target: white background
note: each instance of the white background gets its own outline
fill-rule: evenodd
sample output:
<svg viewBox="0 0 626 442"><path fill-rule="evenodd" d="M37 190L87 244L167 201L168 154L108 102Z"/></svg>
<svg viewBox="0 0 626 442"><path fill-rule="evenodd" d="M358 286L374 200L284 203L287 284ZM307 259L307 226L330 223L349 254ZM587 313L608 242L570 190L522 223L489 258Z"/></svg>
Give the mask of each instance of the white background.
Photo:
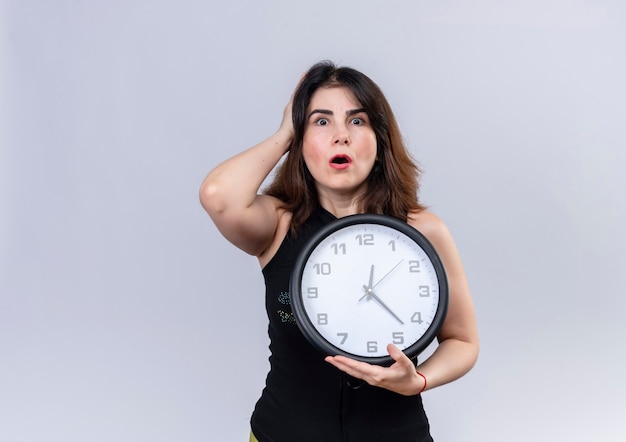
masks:
<svg viewBox="0 0 626 442"><path fill-rule="evenodd" d="M290 1L110 0L0 0L0 440L8 442L71 441L247 441L249 416L262 387L267 368L267 340L262 281L256 260L235 249L220 236L198 203L197 190L205 174L220 161L262 140L278 127L284 106L302 72L322 58L363 70L379 84L392 104L411 150L424 169L422 200L448 223L462 253L475 299L483 347L476 368L461 380L423 395L437 441L623 441L626 410L624 371L626 208L626 11L621 0Z"/></svg>

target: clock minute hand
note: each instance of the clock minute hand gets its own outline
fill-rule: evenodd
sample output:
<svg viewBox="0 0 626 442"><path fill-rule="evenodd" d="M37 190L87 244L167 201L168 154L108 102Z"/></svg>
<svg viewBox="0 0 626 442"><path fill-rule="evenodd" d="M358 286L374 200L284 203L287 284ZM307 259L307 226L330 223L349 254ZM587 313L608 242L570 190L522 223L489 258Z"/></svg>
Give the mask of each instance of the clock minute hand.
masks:
<svg viewBox="0 0 626 442"><path fill-rule="evenodd" d="M372 288L370 288L365 285L363 285L363 286L366 291L365 296L369 297L368 298L368 299L372 298L380 305L385 309L399 322L403 325L404 324L402 320L380 299L373 291Z"/></svg>

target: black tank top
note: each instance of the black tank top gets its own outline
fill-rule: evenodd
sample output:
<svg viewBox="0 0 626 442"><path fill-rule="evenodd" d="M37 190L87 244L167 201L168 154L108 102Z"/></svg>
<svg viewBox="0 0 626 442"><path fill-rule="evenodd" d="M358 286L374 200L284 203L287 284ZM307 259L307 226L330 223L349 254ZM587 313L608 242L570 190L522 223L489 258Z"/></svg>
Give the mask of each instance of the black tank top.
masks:
<svg viewBox="0 0 626 442"><path fill-rule="evenodd" d="M425 442L432 441L429 431L429 425L419 395L407 397L351 379L325 361L324 356L309 344L296 325L290 305L289 292L289 279L296 257L311 236L323 226L336 218L330 213L321 208L302 226L297 235L287 234L276 254L263 269L266 287L266 307L269 320L270 356L270 368L262 394L255 407L251 420L252 431L260 442Z"/></svg>

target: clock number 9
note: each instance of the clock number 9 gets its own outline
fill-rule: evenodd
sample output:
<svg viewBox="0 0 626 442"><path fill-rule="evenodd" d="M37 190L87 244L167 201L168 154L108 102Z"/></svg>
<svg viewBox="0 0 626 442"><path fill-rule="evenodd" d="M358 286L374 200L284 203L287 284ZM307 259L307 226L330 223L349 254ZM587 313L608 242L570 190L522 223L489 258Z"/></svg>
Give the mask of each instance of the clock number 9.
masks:
<svg viewBox="0 0 626 442"><path fill-rule="evenodd" d="M317 298L318 296L318 288L316 287L308 287L307 290L307 297L310 298Z"/></svg>

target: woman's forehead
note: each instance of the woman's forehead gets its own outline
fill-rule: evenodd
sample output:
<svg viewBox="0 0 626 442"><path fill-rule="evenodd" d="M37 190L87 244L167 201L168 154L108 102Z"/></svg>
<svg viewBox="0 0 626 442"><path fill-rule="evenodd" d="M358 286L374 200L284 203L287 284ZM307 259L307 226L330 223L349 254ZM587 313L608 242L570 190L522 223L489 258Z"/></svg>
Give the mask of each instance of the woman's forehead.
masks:
<svg viewBox="0 0 626 442"><path fill-rule="evenodd" d="M308 109L309 111L313 109L322 108L345 107L343 106L356 108L361 107L361 103L357 99L353 92L346 86L341 85L339 86L326 86L318 89L312 94Z"/></svg>

